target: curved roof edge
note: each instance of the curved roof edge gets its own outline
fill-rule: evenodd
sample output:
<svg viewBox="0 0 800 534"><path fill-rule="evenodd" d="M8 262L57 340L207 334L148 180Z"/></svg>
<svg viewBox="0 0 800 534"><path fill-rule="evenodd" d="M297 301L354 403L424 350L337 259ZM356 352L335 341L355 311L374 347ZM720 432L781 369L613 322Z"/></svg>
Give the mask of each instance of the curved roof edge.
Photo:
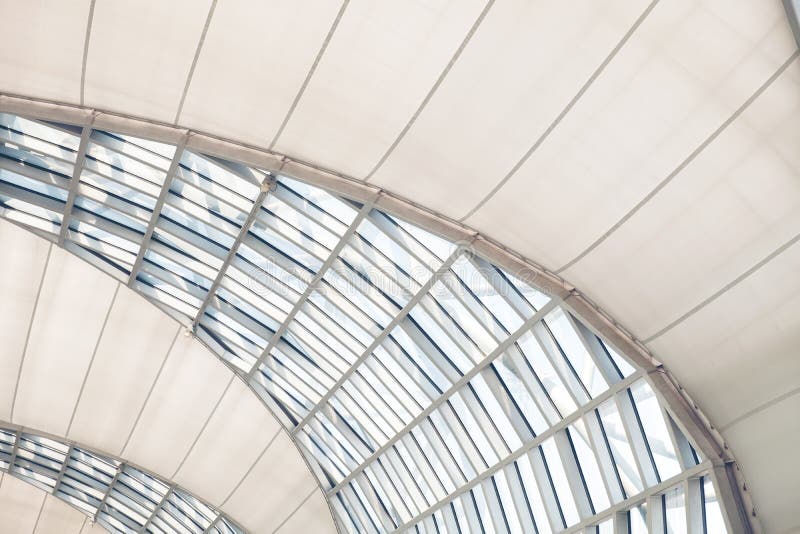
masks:
<svg viewBox="0 0 800 534"><path fill-rule="evenodd" d="M0 420L0 444L10 446L10 453L0 448L0 464L7 464L3 470L7 474L46 491L91 518L92 523L98 523L107 530L118 528L113 522L121 522L107 501L110 497L125 506L125 500L129 501L127 508L139 513L145 522L138 527L144 531L151 523L162 521L159 514L182 514L185 520L191 521L205 533L226 534L247 532L225 513L202 500L170 479L154 473L120 457L66 438ZM121 491L124 478L129 478L139 488ZM98 499L91 492L102 493L102 498ZM133 492L138 501L132 499L128 492ZM6 439L12 439L14 443L7 443ZM174 512L167 512L167 505ZM52 448L61 445L59 450Z"/></svg>
<svg viewBox="0 0 800 534"><path fill-rule="evenodd" d="M696 443L702 454L710 460L721 483L719 498L728 512L735 532L762 532L743 474L723 437L674 377L639 340L566 280L466 225L460 223L383 189L337 172L320 168L287 155L244 144L207 133L108 111L16 95L0 93L0 111L41 119L113 131L186 147L210 155L237 161L294 178L361 202L374 202L374 206L458 243L467 243L478 252L501 268L532 272L529 279L546 293L558 299L588 326L613 343L638 366L650 375L654 389L672 410L685 433Z"/></svg>

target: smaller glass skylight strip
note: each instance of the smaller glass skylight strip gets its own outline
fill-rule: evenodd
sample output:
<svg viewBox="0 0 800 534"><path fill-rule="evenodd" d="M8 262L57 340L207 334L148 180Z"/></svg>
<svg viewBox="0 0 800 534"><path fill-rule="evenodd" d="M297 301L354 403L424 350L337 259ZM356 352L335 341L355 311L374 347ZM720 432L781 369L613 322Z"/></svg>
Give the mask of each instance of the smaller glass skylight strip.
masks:
<svg viewBox="0 0 800 534"><path fill-rule="evenodd" d="M238 534L244 532L217 510L184 491L134 467L53 439L23 432L19 433L9 429L0 429L0 464L7 472L49 492L77 508L112 532L145 532L175 534L192 534L201 533L215 525L211 532Z"/></svg>

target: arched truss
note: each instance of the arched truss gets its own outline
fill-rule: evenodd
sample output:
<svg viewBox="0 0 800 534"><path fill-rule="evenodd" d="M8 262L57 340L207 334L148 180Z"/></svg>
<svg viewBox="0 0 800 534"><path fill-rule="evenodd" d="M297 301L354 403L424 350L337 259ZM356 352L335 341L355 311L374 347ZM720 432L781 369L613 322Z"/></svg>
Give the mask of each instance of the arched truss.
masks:
<svg viewBox="0 0 800 534"><path fill-rule="evenodd" d="M0 423L0 469L53 495L81 511L110 532L148 532L164 534L244 534L244 530L218 510L176 485L113 456L95 452L81 445Z"/></svg>
<svg viewBox="0 0 800 534"><path fill-rule="evenodd" d="M326 494L341 531L566 531L635 532L646 523L655 533L681 523L691 532L749 532L748 500L732 458L719 437L659 363L566 283L475 234L380 191L281 157L180 130L91 111L1 97L0 108L60 122L44 123L2 114L0 173L0 208L3 216L62 246L134 288L184 324L217 355L235 369L290 432Z"/></svg>

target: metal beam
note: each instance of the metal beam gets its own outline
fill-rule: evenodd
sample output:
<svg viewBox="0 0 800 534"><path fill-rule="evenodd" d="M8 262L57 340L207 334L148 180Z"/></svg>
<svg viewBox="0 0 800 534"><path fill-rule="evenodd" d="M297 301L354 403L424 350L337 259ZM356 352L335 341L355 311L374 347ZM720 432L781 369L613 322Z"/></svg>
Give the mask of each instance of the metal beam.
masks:
<svg viewBox="0 0 800 534"><path fill-rule="evenodd" d="M189 139L189 133L185 132L177 146L170 165L167 171L164 182L153 209L153 212L141 242L140 248L128 279L127 286L132 288L143 263L144 257L147 250L162 209L170 190L172 182L177 172L182 157Z"/></svg>
<svg viewBox="0 0 800 534"><path fill-rule="evenodd" d="M69 464L74 447L74 445L70 444L63 463L60 470L56 480L56 484L51 492L54 496L57 493L62 483L64 476Z"/></svg>
<svg viewBox="0 0 800 534"><path fill-rule="evenodd" d="M154 510L148 518L144 525L139 529L138 533L143 533L147 532L147 528L152 522L174 491L176 486L172 484L159 502Z"/></svg>
<svg viewBox="0 0 800 534"><path fill-rule="evenodd" d="M415 307L434 285L450 268L470 244L466 243L459 246L412 298L383 330L357 359L342 375L339 379L313 407L290 433L295 436L313 417L338 389L355 371L358 367L385 339L394 328L399 325L409 312Z"/></svg>
<svg viewBox="0 0 800 534"><path fill-rule="evenodd" d="M211 523L203 532L203 534L207 534L211 533L213 528L218 524L222 517L222 513L220 512Z"/></svg>
<svg viewBox="0 0 800 534"><path fill-rule="evenodd" d="M80 183L80 179L83 169L87 150L92 130L92 125L95 117L94 113L87 124L83 126L75 162L74 167L73 174L70 181L68 195L63 212L61 226L58 241L58 245L62 247L67 235L73 208L75 200Z"/></svg>
<svg viewBox="0 0 800 534"><path fill-rule="evenodd" d="M604 392L594 398L589 402L581 406L574 412L531 440L526 442L501 461L486 469L467 483L463 485L399 527L394 532L402 532L410 528L421 519L432 514L459 496L467 492L538 446L558 432L566 428L586 414L592 411L607 400L612 398L618 393L628 388L635 382L644 376L644 372L638 371L614 385Z"/></svg>
<svg viewBox="0 0 800 534"><path fill-rule="evenodd" d="M116 483L124 469L126 465L126 462L121 462L117 468L117 470L101 500L94 515L93 514L92 522L95 523L97 522L99 515L103 508L109 496L112 492Z"/></svg>
<svg viewBox="0 0 800 534"><path fill-rule="evenodd" d="M271 351L277 344L296 315L308 299L317 285L339 256L342 250L348 243L360 224L373 208L378 195L373 199L365 203L353 221L332 250L330 254L308 285L285 319L271 338L267 346L257 360L247 375L248 379L252 378L258 368L266 359Z"/></svg>
<svg viewBox="0 0 800 534"><path fill-rule="evenodd" d="M206 296L198 310L191 326L191 331L194 333L207 308L215 296L216 292L220 285L230 264L236 256L238 249L255 221L258 214L268 193L275 190L277 186L276 178L268 174L261 183L261 189L247 217L229 250L227 255L223 263L219 269L216 277L208 291Z"/></svg>
<svg viewBox="0 0 800 534"><path fill-rule="evenodd" d="M13 467L17 457L21 435L21 430L17 430L15 434L15 439L8 467L7 467L6 471L10 473L12 468Z"/></svg>
<svg viewBox="0 0 800 534"><path fill-rule="evenodd" d="M388 450L404 436L416 427L432 413L501 355L535 324L541 320L562 301L559 297L554 297L505 340L500 344L485 358L457 381L437 398L408 424L388 441L360 464L346 477L327 492L327 496L332 496L348 484L370 464Z"/></svg>

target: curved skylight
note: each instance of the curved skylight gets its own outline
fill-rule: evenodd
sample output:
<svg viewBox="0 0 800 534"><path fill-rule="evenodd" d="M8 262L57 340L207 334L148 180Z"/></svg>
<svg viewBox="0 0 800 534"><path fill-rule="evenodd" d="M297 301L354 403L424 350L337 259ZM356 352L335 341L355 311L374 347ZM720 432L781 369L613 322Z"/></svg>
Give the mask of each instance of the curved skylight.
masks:
<svg viewBox="0 0 800 534"><path fill-rule="evenodd" d="M177 486L114 458L94 453L77 446L46 437L8 428L0 427L0 469L61 499L81 511L111 532L145 532L157 534L195 534L199 533L230 534L245 533L242 529L220 512Z"/></svg>
<svg viewBox="0 0 800 534"><path fill-rule="evenodd" d="M250 385L292 435L326 494L340 529L349 532L560 532L594 528L598 532L725 532L724 517L716 500L711 461L701 458L649 385L648 377L581 321L564 303L540 290L522 274L502 270L463 243L452 243L380 210L287 177L177 147L98 130L35 121L0 114L0 213L57 243L130 286L182 322Z"/></svg>

